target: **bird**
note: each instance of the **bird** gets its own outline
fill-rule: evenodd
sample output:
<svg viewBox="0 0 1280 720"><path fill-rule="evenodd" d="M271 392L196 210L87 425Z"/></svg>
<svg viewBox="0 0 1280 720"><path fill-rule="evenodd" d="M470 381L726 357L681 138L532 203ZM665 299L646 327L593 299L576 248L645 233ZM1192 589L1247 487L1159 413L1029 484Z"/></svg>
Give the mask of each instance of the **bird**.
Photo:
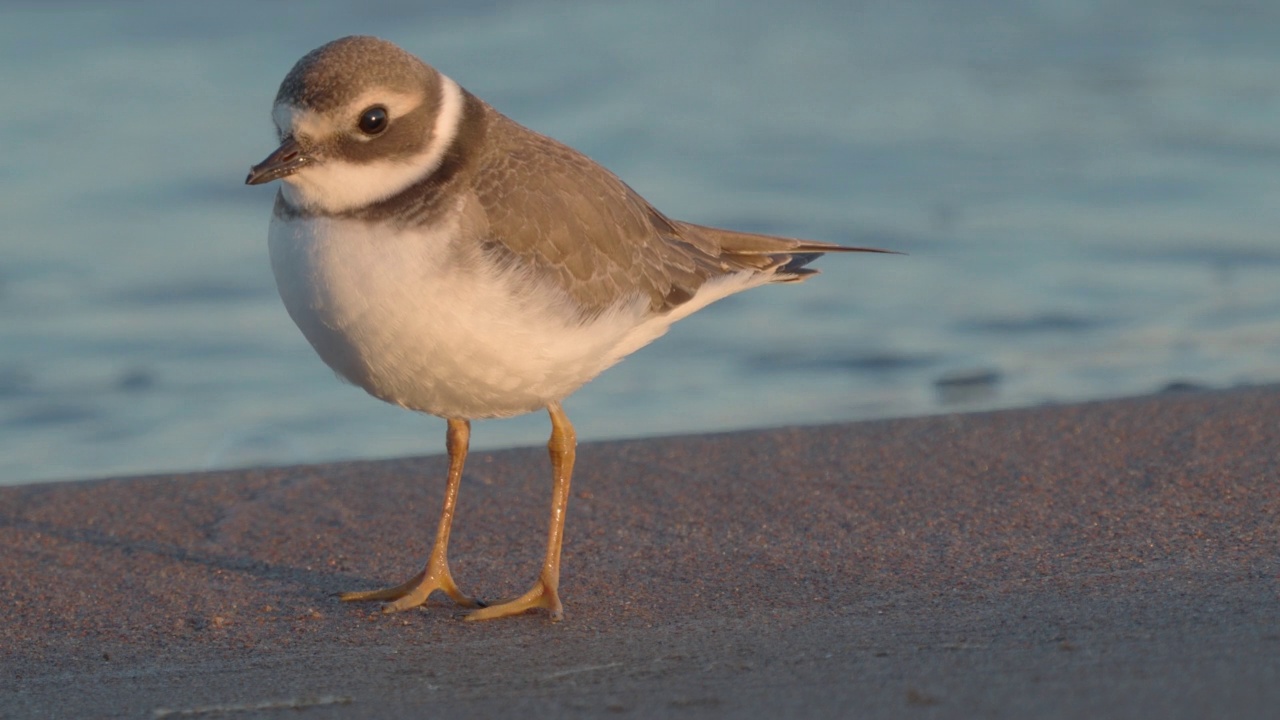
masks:
<svg viewBox="0 0 1280 720"><path fill-rule="evenodd" d="M513 121L416 56L391 42L370 36L347 36L327 43L299 59L280 84L271 112L279 144L245 179L249 186L280 180L268 233L270 263L284 308L322 360L342 378L384 402L444 418L449 465L444 500L431 552L422 570L398 586L340 594L342 601L380 601L385 613L419 607L437 590L469 611L465 620L486 620L543 610L553 622L564 618L559 586L564 527L578 440L561 401L609 367L662 335L673 323L722 298L760 285L804 281L817 272L806 265L823 253L888 251L715 228L669 218L588 156ZM531 589L516 598L489 604L460 591L448 563L448 544L473 422L544 410L551 417L550 454L553 490L544 561Z"/></svg>

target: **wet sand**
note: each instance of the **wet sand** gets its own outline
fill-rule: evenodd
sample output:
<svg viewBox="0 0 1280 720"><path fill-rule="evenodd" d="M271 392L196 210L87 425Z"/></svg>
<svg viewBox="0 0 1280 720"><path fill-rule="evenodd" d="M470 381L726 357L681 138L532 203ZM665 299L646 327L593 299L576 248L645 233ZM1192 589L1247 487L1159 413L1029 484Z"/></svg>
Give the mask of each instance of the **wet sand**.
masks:
<svg viewBox="0 0 1280 720"><path fill-rule="evenodd" d="M441 457L0 488L0 718L257 716L358 717L469 715L727 717L1266 717L1280 707L1280 388L1267 387L989 413L582 445L570 506L562 585L567 620L556 625L537 615L472 625L442 600L398 616L334 600L332 593L398 582L419 569L436 522L446 466ZM465 476L450 552L462 589L492 600L521 592L535 576L543 547L550 478L544 449L473 454ZM443 438L423 438L424 452L443 448Z"/></svg>

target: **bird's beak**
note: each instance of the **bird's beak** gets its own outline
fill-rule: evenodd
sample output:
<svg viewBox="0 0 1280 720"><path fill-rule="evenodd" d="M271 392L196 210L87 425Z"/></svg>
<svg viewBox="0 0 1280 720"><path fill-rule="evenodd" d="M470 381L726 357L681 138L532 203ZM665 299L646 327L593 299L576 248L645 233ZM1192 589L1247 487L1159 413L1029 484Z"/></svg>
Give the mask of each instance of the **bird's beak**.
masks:
<svg viewBox="0 0 1280 720"><path fill-rule="evenodd" d="M290 134L279 147L260 163L252 167L245 181L249 185L262 184L291 175L312 161L312 157L303 151L294 137Z"/></svg>

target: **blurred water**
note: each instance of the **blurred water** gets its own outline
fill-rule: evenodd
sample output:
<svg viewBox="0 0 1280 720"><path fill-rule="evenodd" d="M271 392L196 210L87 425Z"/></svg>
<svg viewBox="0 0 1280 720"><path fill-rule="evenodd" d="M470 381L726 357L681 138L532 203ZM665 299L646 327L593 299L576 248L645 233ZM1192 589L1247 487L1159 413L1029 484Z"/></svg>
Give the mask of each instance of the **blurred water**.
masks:
<svg viewBox="0 0 1280 720"><path fill-rule="evenodd" d="M358 32L386 36L425 58L510 116L592 154L672 216L704 223L900 249L911 256L830 257L815 282L740 295L704 311L591 384L566 404L584 439L925 413L1144 393L1177 383L1218 386L1280 380L1280 6L1273 3L1129 2L663 2L227 2L217 3L0 1L0 377L0 483L443 451L443 422L383 405L336 381L291 324L274 293L264 245L273 189L242 187L245 170L273 147L269 111L276 85L299 55L332 38ZM544 442L548 423L539 415L475 426L476 447Z"/></svg>

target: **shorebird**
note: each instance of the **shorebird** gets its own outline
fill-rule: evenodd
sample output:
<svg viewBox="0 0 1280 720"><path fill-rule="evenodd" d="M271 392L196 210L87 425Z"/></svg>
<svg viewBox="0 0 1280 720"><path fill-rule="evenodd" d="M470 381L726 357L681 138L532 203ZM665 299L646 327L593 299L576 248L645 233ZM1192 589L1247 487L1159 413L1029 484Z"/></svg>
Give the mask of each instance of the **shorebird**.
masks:
<svg viewBox="0 0 1280 720"><path fill-rule="evenodd" d="M245 179L249 185L281 180L269 232L270 263L287 312L323 360L342 377L384 401L447 419L448 480L434 545L423 570L399 586L342 594L343 601L383 601L387 612L420 606L437 589L471 612L467 620L491 619L543 608L554 621L564 616L558 586L565 517L575 459L576 435L560 402L605 369L664 334L670 325L713 302L757 285L803 281L817 272L805 266L823 253L887 251L719 229L668 218L610 172L584 155L509 119L441 73L388 41L355 35L330 42L299 59L280 85L272 113L280 145ZM447 548L473 420L506 417L542 409L550 414L553 491L545 558L537 581L521 597L488 606L460 591L448 567Z"/></svg>

